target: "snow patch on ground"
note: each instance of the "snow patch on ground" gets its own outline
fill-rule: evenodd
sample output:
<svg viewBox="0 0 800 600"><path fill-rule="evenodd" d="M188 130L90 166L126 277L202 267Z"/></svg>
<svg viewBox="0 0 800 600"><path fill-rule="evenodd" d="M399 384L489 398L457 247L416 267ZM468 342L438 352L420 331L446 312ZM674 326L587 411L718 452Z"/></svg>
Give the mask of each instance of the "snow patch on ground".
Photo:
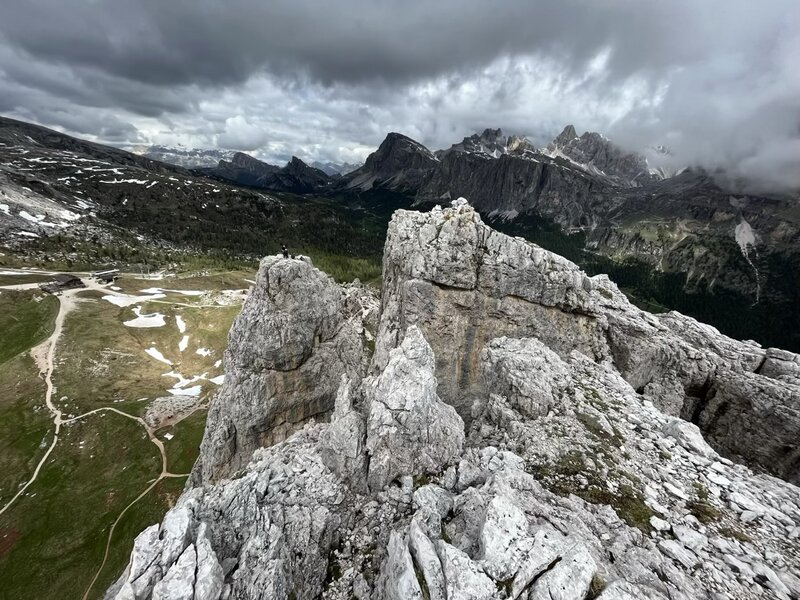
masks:
<svg viewBox="0 0 800 600"><path fill-rule="evenodd" d="M202 391L202 385L197 385L189 388L174 388L167 390L170 394L174 395L191 396L199 396Z"/></svg>
<svg viewBox="0 0 800 600"><path fill-rule="evenodd" d="M150 182L149 180L127 179L116 179L111 180L101 180L100 183L107 184L133 183L143 185Z"/></svg>
<svg viewBox="0 0 800 600"><path fill-rule="evenodd" d="M185 333L186 329L186 324L182 317L183 316L178 315L175 317L177 326L180 333Z"/></svg>
<svg viewBox="0 0 800 600"><path fill-rule="evenodd" d="M109 295L103 296L103 299L119 307L126 307L146 301L164 298L165 294L155 294L147 296L135 296L120 294L115 294L113 295Z"/></svg>
<svg viewBox="0 0 800 600"><path fill-rule="evenodd" d="M173 365L172 361L166 359L163 355L158 349L152 347L145 350L146 353L153 358L168 365Z"/></svg>
<svg viewBox="0 0 800 600"><path fill-rule="evenodd" d="M748 246L755 246L756 242L755 235L749 223L742 218L742 221L735 227L735 237L736 241L740 247L743 254L746 258L748 255Z"/></svg>
<svg viewBox="0 0 800 600"><path fill-rule="evenodd" d="M756 292L754 305L758 303L760 299L760 274L757 268L749 256L749 249L752 247L755 251L756 245L756 236L749 223L743 217L741 221L736 227L734 233L735 239L740 248L745 259L754 271L756 282Z"/></svg>
<svg viewBox="0 0 800 600"><path fill-rule="evenodd" d="M208 349L204 348L199 348L196 350L196 354L202 356L206 357L211 355L212 351Z"/></svg>
<svg viewBox="0 0 800 600"><path fill-rule="evenodd" d="M225 377L225 375L223 374L210 379L209 380L209 381L217 385L222 385L224 381Z"/></svg>
<svg viewBox="0 0 800 600"><path fill-rule="evenodd" d="M188 346L189 341L189 337L188 335L184 335L180 341L178 345L179 351L181 352L185 351Z"/></svg>
<svg viewBox="0 0 800 600"><path fill-rule="evenodd" d="M133 311L137 318L122 322L126 326L136 328L153 328L162 327L166 324L164 315L160 313L145 314L141 314L141 306L135 306Z"/></svg>
<svg viewBox="0 0 800 600"><path fill-rule="evenodd" d="M195 290L185 290L167 289L161 288L154 287L141 290L143 293L152 294L156 294L168 292L175 293L188 296L200 296L207 292Z"/></svg>
<svg viewBox="0 0 800 600"><path fill-rule="evenodd" d="M0 204L0 211L6 213L4 214L10 215L10 209L9 205L5 204Z"/></svg>
<svg viewBox="0 0 800 600"><path fill-rule="evenodd" d="M207 372L202 373L204 374L194 376L190 378L186 378L181 374L175 371L171 371L162 375L162 376L175 378L179 381L173 385L173 389L182 388L202 380L206 380Z"/></svg>
<svg viewBox="0 0 800 600"><path fill-rule="evenodd" d="M20 217L31 222L41 225L46 226L57 227L58 225L54 223L48 222L45 220L46 216L44 215L32 215L23 209L19 214Z"/></svg>
<svg viewBox="0 0 800 600"><path fill-rule="evenodd" d="M215 362L214 365L215 368L219 368L222 364L222 360L220 359Z"/></svg>

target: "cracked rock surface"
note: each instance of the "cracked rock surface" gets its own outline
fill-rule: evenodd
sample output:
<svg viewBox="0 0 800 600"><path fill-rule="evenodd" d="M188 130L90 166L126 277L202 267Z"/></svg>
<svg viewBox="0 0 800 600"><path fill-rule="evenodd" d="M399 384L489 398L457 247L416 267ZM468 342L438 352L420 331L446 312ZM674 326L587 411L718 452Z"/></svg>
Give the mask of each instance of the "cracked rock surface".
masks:
<svg viewBox="0 0 800 600"><path fill-rule="evenodd" d="M679 314L651 315L634 308L606 277L588 277L570 263L529 243L491 231L468 205L428 213L396 212L386 245L380 315L370 366L362 339L370 302L364 289L339 287L304 261L265 259L258 278L258 300L249 300L232 332L225 369L240 372L216 399L193 482L162 521L138 535L128 566L105 597L120 600L178 599L497 599L653 600L800 598L800 491L797 487L798 356L736 341ZM327 362L315 377L325 391L324 411L308 409L316 388L276 386L281 377L302 377L315 356ZM211 441L230 431L233 422L233 452L221 452ZM273 420L272 402L299 417ZM257 389L247 379L263 380Z"/></svg>

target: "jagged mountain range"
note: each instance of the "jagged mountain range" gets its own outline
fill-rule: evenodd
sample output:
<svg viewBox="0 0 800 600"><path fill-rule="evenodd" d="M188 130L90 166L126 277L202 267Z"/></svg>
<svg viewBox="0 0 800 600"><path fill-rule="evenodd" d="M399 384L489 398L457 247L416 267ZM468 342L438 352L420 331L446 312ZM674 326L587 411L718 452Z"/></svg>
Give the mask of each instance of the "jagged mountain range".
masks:
<svg viewBox="0 0 800 600"><path fill-rule="evenodd" d="M167 248L182 254L211 253L216 256L254 258L280 248L281 243L308 250L369 256L379 253L386 216L378 218L325 199L300 201L293 197L237 186L191 170L157 161L130 152L80 140L40 126L0 117L0 246L5 256L18 254L41 263L81 264L87 267L109 261L110 256L134 255L142 260ZM307 166L290 164L284 170L273 174L289 185L296 173L325 177Z"/></svg>
<svg viewBox="0 0 800 600"><path fill-rule="evenodd" d="M198 149L181 146L175 147L159 145L150 145L148 146L134 146L130 148L131 152L162 162L187 168L200 168L217 166L220 160L230 160L235 152L227 150L213 149Z"/></svg>
<svg viewBox="0 0 800 600"><path fill-rule="evenodd" d="M643 300L677 308L712 322L735 335L752 338L800 349L800 211L800 199L731 193L706 172L692 167L670 177L651 173L643 156L627 153L597 133L578 134L570 125L545 148L537 149L527 140L492 129L470 136L445 151L433 152L403 134L391 133L362 166L342 176L330 176L296 158L279 168L239 152L209 168L187 170L111 148L84 142L36 126L3 119L2 155L5 199L0 195L0 225L15 242L77 227L96 219L179 243L188 241L257 254L283 241L298 245L315 244L321 230L328 248L361 248L370 256L379 253L383 229L393 207L429 207L463 196L490 222L502 230L548 245L595 272L612 272L630 292L639 293ZM304 195L314 203L291 198L276 199L283 192ZM84 159L99 162L82 169ZM332 224L323 229L315 220ZM238 225L243 235L232 235Z"/></svg>
<svg viewBox="0 0 800 600"><path fill-rule="evenodd" d="M491 229L462 198L452 208L396 212L388 228L381 292L356 284L338 286L305 259L263 258L253 290L230 332L222 391L212 403L198 461L183 494L161 522L139 533L126 568L104 596L109 600L223 599L440 600L667 600L800 597L800 466L797 443L800 430L800 355L728 339L713 328L679 314L652 315L634 307L606 276L589 277L564 258Z"/></svg>
<svg viewBox="0 0 800 600"><path fill-rule="evenodd" d="M297 157L293 157L284 167L280 167L266 163L241 152L237 152L228 160L221 160L216 167L200 170L204 174L240 185L301 194L310 193L324 193L331 185L335 179L322 170L308 165Z"/></svg>
<svg viewBox="0 0 800 600"><path fill-rule="evenodd" d="M486 218L508 231L534 239L543 222L556 225L562 233L572 234L577 247L571 257L582 263L588 260L581 250L610 259L617 265L641 265L665 278L656 285L705 296L698 304L709 306L704 318L715 319L712 296L726 296L727 306L737 305L744 315L750 305L763 309L758 325L769 329L774 321L776 335L798 327L793 307L800 303L800 282L796 274L800 266L800 197L739 194L725 189L709 174L698 168L685 169L669 178L649 171L645 157L624 152L600 134L588 133L578 136L570 125L542 151L492 129L468 139L437 155L405 136L390 134L362 168L342 178L336 185L347 190L389 189L409 195L416 206L430 206L465 196ZM676 295L667 288L655 292L660 300ZM788 343L798 348L800 338ZM730 321L741 320L731 312Z"/></svg>

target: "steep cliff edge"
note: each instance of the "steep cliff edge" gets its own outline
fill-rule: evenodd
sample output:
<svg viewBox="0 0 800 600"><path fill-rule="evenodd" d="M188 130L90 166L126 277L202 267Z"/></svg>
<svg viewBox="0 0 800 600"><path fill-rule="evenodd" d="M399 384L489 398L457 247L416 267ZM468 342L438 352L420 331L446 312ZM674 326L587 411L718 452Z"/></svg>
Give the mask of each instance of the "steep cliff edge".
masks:
<svg viewBox="0 0 800 600"><path fill-rule="evenodd" d="M800 491L796 486L800 365L798 355L731 340L706 326L674 313L657 317L635 309L606 277L587 277L573 264L522 240L493 232L464 201L426 214L398 210L392 221L385 249L383 285L375 349L369 364L362 319L369 309L359 288L340 288L305 261L265 258L255 288L230 334L226 385L214 403L194 480L162 522L140 533L125 571L106 597L118 599L387 599L593 599L800 598ZM769 468L788 482L761 472Z"/></svg>

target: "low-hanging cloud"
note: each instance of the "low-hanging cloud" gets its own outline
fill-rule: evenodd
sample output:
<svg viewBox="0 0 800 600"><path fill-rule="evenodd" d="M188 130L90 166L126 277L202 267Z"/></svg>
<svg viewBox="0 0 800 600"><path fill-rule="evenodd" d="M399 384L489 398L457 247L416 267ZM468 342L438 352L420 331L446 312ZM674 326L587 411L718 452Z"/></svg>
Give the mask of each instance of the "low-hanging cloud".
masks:
<svg viewBox="0 0 800 600"><path fill-rule="evenodd" d="M489 3L472 0L341 2L330 3L308 0L29 0L4 7L0 30L0 111L117 143L129 132L129 141L177 142L245 149L264 158L283 159L294 153L309 159L358 160L390 130L399 130L435 147L446 146L477 129L499 126L542 142L570 121L579 129L603 130L628 149L642 150L657 143L671 147L673 162L725 170L771 189L800 189L800 71L794 64L800 53L800 5L794 0L754 3L749 0L642 2L619 0L504 1ZM77 128L67 115L95 114L97 126Z"/></svg>

